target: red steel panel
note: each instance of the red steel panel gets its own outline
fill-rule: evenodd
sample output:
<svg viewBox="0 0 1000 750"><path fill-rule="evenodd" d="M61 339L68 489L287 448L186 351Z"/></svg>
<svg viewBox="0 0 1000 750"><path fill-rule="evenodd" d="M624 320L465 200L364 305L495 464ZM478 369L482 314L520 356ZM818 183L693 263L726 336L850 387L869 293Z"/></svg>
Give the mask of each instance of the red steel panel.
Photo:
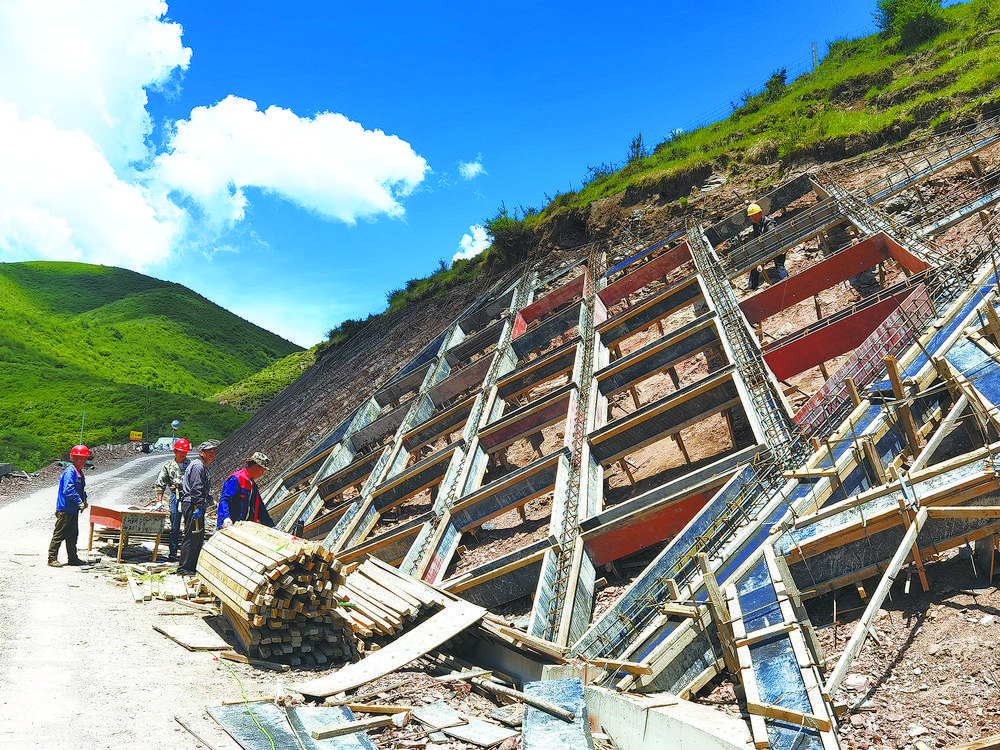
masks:
<svg viewBox="0 0 1000 750"><path fill-rule="evenodd" d="M775 285L743 301L740 306L751 325L758 323L797 303L871 268L890 257L882 235L878 235L838 253Z"/></svg>
<svg viewBox="0 0 1000 750"><path fill-rule="evenodd" d="M765 353L763 357L778 380L784 380L856 348L895 310L911 290L888 299Z"/></svg>
<svg viewBox="0 0 1000 750"><path fill-rule="evenodd" d="M663 276L691 259L691 254L689 244L686 242L659 256L654 260L643 265L635 271L619 279L599 292L599 297L608 306L612 306L623 299L627 295L645 286L652 281Z"/></svg>
<svg viewBox="0 0 1000 750"><path fill-rule="evenodd" d="M512 333L512 340L517 338L527 330L527 323L521 314L519 312L516 317Z"/></svg>
<svg viewBox="0 0 1000 750"><path fill-rule="evenodd" d="M925 270L931 266L922 261L900 245L892 238L883 234L878 236L883 238L886 248L888 254L910 272L915 273Z"/></svg>
<svg viewBox="0 0 1000 750"><path fill-rule="evenodd" d="M528 325L545 314L582 295L586 278L586 272L527 306L520 311L520 315Z"/></svg>
<svg viewBox="0 0 1000 750"><path fill-rule="evenodd" d="M716 492L712 491L691 496L661 509L649 515L642 515L632 520L626 525L615 526L606 533L591 539L587 542L587 549L594 565L603 565L673 537L682 530Z"/></svg>
<svg viewBox="0 0 1000 750"><path fill-rule="evenodd" d="M544 424L568 413L570 401L570 393L540 410L529 414L495 432L485 434L480 437L480 443L487 450L535 426Z"/></svg>

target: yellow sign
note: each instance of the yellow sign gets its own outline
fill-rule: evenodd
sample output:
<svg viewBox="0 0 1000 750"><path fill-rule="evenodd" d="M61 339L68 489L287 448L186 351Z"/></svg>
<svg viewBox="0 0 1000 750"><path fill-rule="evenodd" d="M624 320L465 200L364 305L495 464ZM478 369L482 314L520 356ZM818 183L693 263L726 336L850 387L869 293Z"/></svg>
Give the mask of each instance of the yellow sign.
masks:
<svg viewBox="0 0 1000 750"><path fill-rule="evenodd" d="M130 441L136 441L141 442L143 438L143 431L130 431Z"/></svg>

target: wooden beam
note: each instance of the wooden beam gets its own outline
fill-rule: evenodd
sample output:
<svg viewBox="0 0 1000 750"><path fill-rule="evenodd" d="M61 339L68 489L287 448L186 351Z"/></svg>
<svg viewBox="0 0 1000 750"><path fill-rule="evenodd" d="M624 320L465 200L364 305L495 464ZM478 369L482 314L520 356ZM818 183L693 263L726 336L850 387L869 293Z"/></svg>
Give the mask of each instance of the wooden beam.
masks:
<svg viewBox="0 0 1000 750"><path fill-rule="evenodd" d="M908 397L901 378L897 360L888 354L884 359L895 399L900 402L896 408L896 412L903 426L911 452L914 459L919 453L920 441L910 407L905 401Z"/></svg>
<svg viewBox="0 0 1000 750"><path fill-rule="evenodd" d="M708 562L707 553L698 553L698 562L709 598L709 602L719 635L727 668L734 675L739 674L739 663L736 653L730 612L716 578Z"/></svg>
<svg viewBox="0 0 1000 750"><path fill-rule="evenodd" d="M950 518L963 519L991 518L1000 517L1000 506L949 506L945 507L935 507L927 508L928 517L938 519Z"/></svg>
<svg viewBox="0 0 1000 750"><path fill-rule="evenodd" d="M996 734L991 736L979 739L971 742L946 746L941 750L1000 750L1000 734Z"/></svg>
<svg viewBox="0 0 1000 750"><path fill-rule="evenodd" d="M626 672L632 674L652 675L653 671L649 664L611 659L592 658L587 660L589 663L606 670Z"/></svg>
<svg viewBox="0 0 1000 750"><path fill-rule="evenodd" d="M679 604L672 602L664 602L658 605L659 612L669 616L679 616L691 618L698 618L698 611L695 606Z"/></svg>
<svg viewBox="0 0 1000 750"><path fill-rule="evenodd" d="M869 629L901 567L910 555L910 550L928 517L927 509L921 508L911 524L871 598L870 602L835 667L824 688L826 695L832 695L845 677L855 657L865 641Z"/></svg>
<svg viewBox="0 0 1000 750"><path fill-rule="evenodd" d="M757 715L789 723L795 725L804 726L824 732L831 731L831 723L828 719L812 714L797 711L770 704L763 704L747 701L748 712L752 715Z"/></svg>
<svg viewBox="0 0 1000 750"><path fill-rule="evenodd" d="M392 725L393 721L393 716L383 716L349 722L344 724L328 726L313 730L310 733L313 739L324 739L362 732L374 729L383 728Z"/></svg>

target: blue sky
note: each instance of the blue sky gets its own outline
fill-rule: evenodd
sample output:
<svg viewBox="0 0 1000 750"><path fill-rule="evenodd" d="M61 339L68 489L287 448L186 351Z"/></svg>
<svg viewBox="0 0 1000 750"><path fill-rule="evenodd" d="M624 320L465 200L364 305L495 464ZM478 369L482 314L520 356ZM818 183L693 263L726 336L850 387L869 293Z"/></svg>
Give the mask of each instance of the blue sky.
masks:
<svg viewBox="0 0 1000 750"><path fill-rule="evenodd" d="M124 267L186 285L214 302L305 347L316 343L345 318L361 318L384 309L386 293L483 244L480 224L500 207L543 206L551 195L581 187L589 166L621 160L636 133L651 147L672 131L723 118L743 91L758 88L779 67L793 76L809 69L814 41L822 58L829 41L872 33L874 0L843 0L835 8L814 3L650 2L531 4L286 2L178 0L0 0L0 261L73 260Z"/></svg>

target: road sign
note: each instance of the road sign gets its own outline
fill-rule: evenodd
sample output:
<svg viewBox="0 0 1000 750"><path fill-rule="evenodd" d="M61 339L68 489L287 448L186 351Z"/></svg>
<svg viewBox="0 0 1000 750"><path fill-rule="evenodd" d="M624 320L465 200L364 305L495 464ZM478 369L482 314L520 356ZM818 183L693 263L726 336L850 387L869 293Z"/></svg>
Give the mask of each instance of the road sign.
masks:
<svg viewBox="0 0 1000 750"><path fill-rule="evenodd" d="M141 442L143 438L143 431L130 431L130 441Z"/></svg>

